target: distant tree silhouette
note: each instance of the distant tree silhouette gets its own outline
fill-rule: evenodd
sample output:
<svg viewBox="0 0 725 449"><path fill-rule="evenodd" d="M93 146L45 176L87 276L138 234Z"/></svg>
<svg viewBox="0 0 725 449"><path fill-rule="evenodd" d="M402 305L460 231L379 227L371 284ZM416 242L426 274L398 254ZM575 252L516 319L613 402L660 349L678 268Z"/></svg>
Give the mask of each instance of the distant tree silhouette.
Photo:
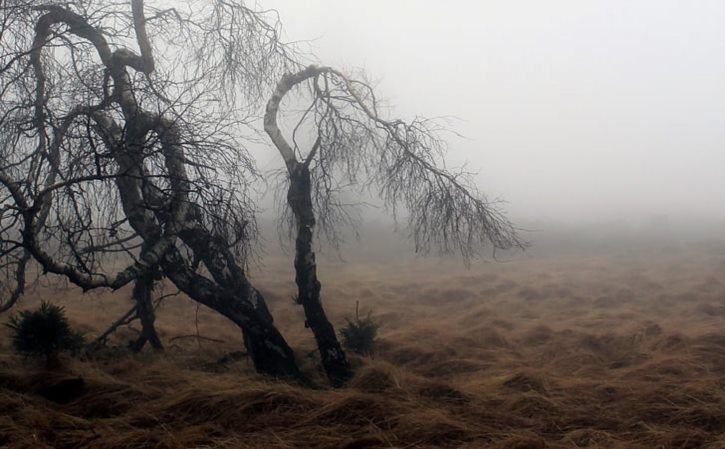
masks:
<svg viewBox="0 0 725 449"><path fill-rule="evenodd" d="M346 186L377 187L389 209L405 208L417 250L457 251L469 259L484 243L500 249L522 245L513 227L496 207L478 192L467 173L443 170L444 147L438 122L419 119L409 122L383 118L372 88L365 81L328 67L303 66L292 49L280 41L280 26L275 11L254 11L238 0L195 2L192 8L147 7L142 0L75 0L66 2L11 0L2 3L0 38L0 183L3 197L0 233L2 266L8 275L1 310L10 309L23 294L28 264L34 260L43 272L60 275L86 290L102 288L118 289L130 283L143 330L135 349L149 342L158 350L163 348L154 328L153 285L166 278L189 297L227 317L239 327L257 371L277 377L302 378L291 348L275 326L264 298L246 276L246 265L258 230L250 187L261 178L243 144L259 135L257 116L262 102L268 99L263 126L284 161L289 182L287 198L296 236L295 267L299 298L320 350L323 365L333 385L343 384L351 370L322 306L313 245L316 223L329 236L347 216L335 196ZM277 119L282 99L294 88L306 93L309 104L290 141L279 128ZM315 141L306 151L297 142L304 132Z"/></svg>

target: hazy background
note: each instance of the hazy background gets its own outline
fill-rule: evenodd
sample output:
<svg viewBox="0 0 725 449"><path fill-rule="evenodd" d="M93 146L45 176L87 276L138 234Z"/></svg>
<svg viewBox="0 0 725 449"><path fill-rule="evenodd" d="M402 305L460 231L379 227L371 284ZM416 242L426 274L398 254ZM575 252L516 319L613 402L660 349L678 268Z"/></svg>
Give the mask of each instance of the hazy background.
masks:
<svg viewBox="0 0 725 449"><path fill-rule="evenodd" d="M453 128L467 139L451 138L450 159L455 166L470 160L470 168L479 170L478 182L491 198L501 197L508 201L507 209L514 221L611 222L640 224L654 221L716 223L725 221L725 125L725 1L676 1L672 0L606 1L463 1L443 2L428 0L264 0L260 6L278 9L285 26L287 41L311 40L312 49L325 64L346 68L364 67L398 116L456 116ZM262 168L278 167L278 155L272 153L260 160Z"/></svg>

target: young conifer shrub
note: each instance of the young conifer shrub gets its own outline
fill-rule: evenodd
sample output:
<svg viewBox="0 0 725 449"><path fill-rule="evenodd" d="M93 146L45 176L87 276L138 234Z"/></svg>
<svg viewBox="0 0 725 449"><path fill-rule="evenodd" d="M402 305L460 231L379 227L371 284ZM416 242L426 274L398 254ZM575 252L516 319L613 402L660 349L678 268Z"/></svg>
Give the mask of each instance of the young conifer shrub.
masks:
<svg viewBox="0 0 725 449"><path fill-rule="evenodd" d="M82 347L84 340L82 334L73 330L66 317L64 308L44 301L38 309L23 311L16 316L12 317L7 325L12 330L11 337L12 343L16 351L29 356L44 357L47 368L53 368L59 366L59 353L64 352L78 353Z"/></svg>
<svg viewBox="0 0 725 449"><path fill-rule="evenodd" d="M359 300L356 304L356 315L354 320L346 319L347 323L340 331L342 342L344 348L359 354L368 354L371 350L375 341L380 324L373 320L370 311L365 318L361 319L359 313Z"/></svg>

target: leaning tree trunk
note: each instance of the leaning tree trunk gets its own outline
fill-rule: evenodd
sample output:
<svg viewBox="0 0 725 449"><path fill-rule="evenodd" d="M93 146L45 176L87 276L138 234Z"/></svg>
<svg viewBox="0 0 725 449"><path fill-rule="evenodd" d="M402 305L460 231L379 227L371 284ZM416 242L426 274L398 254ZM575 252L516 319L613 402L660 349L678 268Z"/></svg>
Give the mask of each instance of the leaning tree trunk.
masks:
<svg viewBox="0 0 725 449"><path fill-rule="evenodd" d="M298 379L304 379L297 366L293 351L268 317L266 306L261 313L255 290L251 287L244 289L229 288L214 282L194 272L176 247L172 246L161 259L160 267L163 273L182 291L194 300L205 305L226 317L239 326L245 338L245 343L257 371L274 377ZM116 180L125 214L131 226L144 240L149 247L164 234L158 216L149 210L142 186L142 159L131 150L117 150L114 155L119 166ZM175 228L178 236L189 230L204 228L196 221L193 213L181 213L172 209L166 217L164 225L168 228ZM177 186L173 186L176 195L174 208L187 207L185 191ZM180 155L167 155L167 164L179 163ZM177 182L185 177L185 173L177 167L173 175ZM125 140L129 143L143 141L127 133ZM161 134L162 139L167 136ZM192 242L187 236L187 241Z"/></svg>
<svg viewBox="0 0 725 449"><path fill-rule="evenodd" d="M246 276L244 270L236 263L227 243L223 239L216 237L210 232L201 226L191 226L178 233L181 240L194 251L195 256L202 260L205 266L215 281L222 287L231 291L244 292L260 318L266 321L269 325L273 325L273 317L268 308L264 297L250 282ZM246 348L250 353L254 344L250 339L254 338L246 331L242 329L243 340Z"/></svg>
<svg viewBox="0 0 725 449"><path fill-rule="evenodd" d="M321 302L321 284L317 277L317 268L315 254L312 248L312 244L315 222L311 196L310 174L307 165L298 163L291 172L287 199L295 217L297 234L295 245L295 258L294 263L296 275L295 279L298 289L297 302L303 306L306 318L305 325L311 329L313 333L320 352L322 364L333 386L341 386L351 377L352 371L346 356L339 343L333 326L326 315Z"/></svg>
<svg viewBox="0 0 725 449"><path fill-rule="evenodd" d="M163 274L167 277L183 292L191 298L228 318L242 330L247 348L256 370L260 373L280 378L303 379L296 363L293 351L271 321L261 315L253 303L253 298L249 297L253 289L237 290L225 288L194 272L182 256L177 248L172 246L163 257L160 264ZM127 166L130 170L117 178L117 182L126 214L132 227L145 240L152 241L159 237L159 227L152 214L147 214L141 198L139 182L132 177L133 169Z"/></svg>
<svg viewBox="0 0 725 449"><path fill-rule="evenodd" d="M261 317L244 292L233 291L222 287L190 269L177 249L173 247L165 256L162 262L163 271L178 288L193 299L225 316L242 329L247 338L246 345L257 372L277 377L306 381L298 367L292 350L274 324Z"/></svg>

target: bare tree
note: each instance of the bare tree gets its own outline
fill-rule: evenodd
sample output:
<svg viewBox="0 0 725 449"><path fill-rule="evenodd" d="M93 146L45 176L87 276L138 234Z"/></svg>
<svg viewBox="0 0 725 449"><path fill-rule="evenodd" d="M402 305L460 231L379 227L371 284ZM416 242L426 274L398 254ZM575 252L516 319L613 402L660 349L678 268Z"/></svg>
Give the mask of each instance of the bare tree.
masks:
<svg viewBox="0 0 725 449"><path fill-rule="evenodd" d="M316 223L320 218L325 233L329 236L347 215L338 196L347 189L376 187L390 209L395 210L402 205L409 215L408 222L417 250L428 251L433 246L444 252L457 251L468 261L475 251L489 242L496 250L525 246L517 237L515 230L498 209L481 195L466 172L450 172L442 168L446 143L438 135L442 128L435 121L418 119L411 122L383 119L373 88L363 80L353 78L335 69L312 65L297 72L283 75L267 104L263 127L284 160L289 179L287 202L293 216L296 235L294 263L299 302L304 308L307 324L313 332L321 353L322 362L332 379L343 379L349 374L349 365L322 306L313 241ZM276 122L282 100L297 86L306 86L308 103L295 126L291 145ZM312 134L314 141L306 152L296 138L306 130Z"/></svg>
<svg viewBox="0 0 725 449"><path fill-rule="evenodd" d="M511 224L477 191L468 174L442 170L444 143L435 122L422 120L407 122L382 118L371 86L328 67L302 67L289 47L281 43L276 12L251 10L240 0L188 1L171 9L146 5L143 0L92 0L54 1L5 0L0 11L0 186L3 204L0 219L0 261L7 275L0 310L9 309L21 298L31 260L42 272L60 275L84 289L117 288L133 283L134 312L140 317L143 329L135 350L148 342L159 351L163 346L154 328L153 286L165 278L192 299L224 315L239 327L257 371L279 377L302 379L291 348L277 329L263 297L246 276L246 264L258 231L250 188L260 177L244 146L259 133L255 115L269 95L263 126L284 160L290 182L287 198L296 227L295 265L299 299L320 350L322 361L332 385L342 385L352 372L322 306L313 242L317 222L325 232L333 232L343 213L335 197L344 185L377 186L390 209L405 208L417 249L457 250L467 259L484 243L498 249L521 245ZM290 144L276 124L281 101L292 89L305 87L310 102ZM302 152L296 135L311 130L315 143Z"/></svg>
<svg viewBox="0 0 725 449"><path fill-rule="evenodd" d="M248 184L256 177L255 167L243 149L241 136L249 126L249 115L275 78L293 62L279 41L275 15L255 12L236 2L206 2L188 10L145 8L143 0L111 2L103 0L42 5L35 2L5 2L4 7L2 136L0 182L4 187L2 226L2 258L16 283L3 308L11 307L23 290L25 270L30 257L45 271L63 276L85 289L118 288L134 281L134 295L144 328L143 339L161 347L155 332L149 299L154 277L162 275L195 300L225 315L242 329L251 358L260 372L283 377L301 377L291 349L274 325L263 298L245 276L244 261L255 235L254 206L248 195ZM119 261L128 261L126 267L116 268Z"/></svg>

